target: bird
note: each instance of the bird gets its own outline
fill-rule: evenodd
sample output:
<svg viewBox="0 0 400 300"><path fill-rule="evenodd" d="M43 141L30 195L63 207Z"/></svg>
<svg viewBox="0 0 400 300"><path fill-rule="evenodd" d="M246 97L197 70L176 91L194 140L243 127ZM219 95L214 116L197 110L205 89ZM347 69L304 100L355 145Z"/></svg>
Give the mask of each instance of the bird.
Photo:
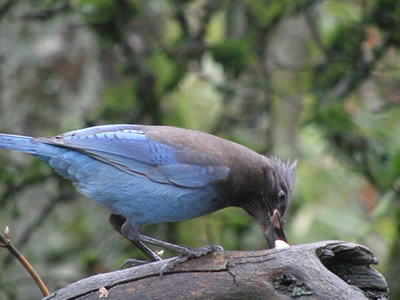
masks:
<svg viewBox="0 0 400 300"><path fill-rule="evenodd" d="M87 197L108 209L111 213L109 220L113 228L137 247L152 261L162 260L159 256L145 244L151 244L177 251L189 257L199 257L222 248L212 245L199 248L191 248L174 244L141 234L141 226L149 224L180 221L199 217L227 207L240 207L256 220L264 234L269 248L273 248L277 240L287 241L282 219L288 207L295 182L297 161L283 161L276 157L262 155L242 145L204 132L168 126L116 124L97 126L81 129L50 137L35 137L7 134L0 134L0 148L32 154L49 165L59 174L70 181Z"/></svg>

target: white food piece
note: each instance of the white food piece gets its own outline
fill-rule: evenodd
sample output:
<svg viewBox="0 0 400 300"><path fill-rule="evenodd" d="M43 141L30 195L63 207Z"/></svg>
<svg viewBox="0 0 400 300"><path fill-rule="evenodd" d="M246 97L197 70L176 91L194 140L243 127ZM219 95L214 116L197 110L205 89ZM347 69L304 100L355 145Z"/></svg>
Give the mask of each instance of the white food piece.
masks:
<svg viewBox="0 0 400 300"><path fill-rule="evenodd" d="M275 243L275 248L279 248L278 249L282 248L286 248L290 247L290 245L284 241L282 240L276 240Z"/></svg>

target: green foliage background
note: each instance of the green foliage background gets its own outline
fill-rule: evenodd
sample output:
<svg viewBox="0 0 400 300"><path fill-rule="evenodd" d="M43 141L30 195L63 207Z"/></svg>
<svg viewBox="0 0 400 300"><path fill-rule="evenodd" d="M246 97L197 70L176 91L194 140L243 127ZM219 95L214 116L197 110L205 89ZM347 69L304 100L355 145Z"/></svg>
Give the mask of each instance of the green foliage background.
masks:
<svg viewBox="0 0 400 300"><path fill-rule="evenodd" d="M289 241L294 244L333 239L345 240L363 244L371 248L380 261L377 268L388 280L393 299L400 299L400 209L399 205L400 171L400 3L394 0L334 1L245 0L217 1L189 0L185 1L87 0L48 0L35 3L25 0L5 0L0 3L0 132L44 136L93 125L113 123L163 124L206 131L243 144L257 151L287 159L299 158L298 174L291 206L286 216ZM52 291L91 274L115 270L127 257L143 258L139 252L112 230L107 221L108 213L76 192L70 183L60 178L46 165L24 154L0 151L0 227L10 226L12 239L38 270ZM145 233L166 240L194 247L217 242L229 250L252 250L266 248L266 242L254 221L242 211L231 208L204 217L179 223L150 225L142 229ZM0 299L32 299L41 297L37 287L14 259L0 249Z"/></svg>

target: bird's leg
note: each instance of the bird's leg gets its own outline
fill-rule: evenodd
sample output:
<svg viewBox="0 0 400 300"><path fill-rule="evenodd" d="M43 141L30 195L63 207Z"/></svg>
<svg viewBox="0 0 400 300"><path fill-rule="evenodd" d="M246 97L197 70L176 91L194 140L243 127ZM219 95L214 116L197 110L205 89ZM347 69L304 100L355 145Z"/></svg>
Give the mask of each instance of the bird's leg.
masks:
<svg viewBox="0 0 400 300"><path fill-rule="evenodd" d="M130 232L134 231L131 224L125 221L127 220L123 216L115 214L110 214L109 221L114 230L115 230L123 236L125 237L140 250L152 261L158 261L163 260L159 256L144 244L139 239L135 238L130 238ZM128 263L141 264L144 262L136 260L131 259ZM127 261L123 263L123 267L127 262ZM138 236L138 234L135 235Z"/></svg>
<svg viewBox="0 0 400 300"><path fill-rule="evenodd" d="M161 276L164 272L171 271L175 267L180 264L192 258L196 258L202 256L215 252L223 251L222 247L218 245L210 245L199 248L193 248L185 247L163 241L141 234L140 235L140 240L144 242L181 253L182 254L178 256L163 265L160 271Z"/></svg>
<svg viewBox="0 0 400 300"><path fill-rule="evenodd" d="M203 256L213 252L223 251L222 247L218 245L210 245L199 248L193 248L185 247L178 245L170 243L151 237L141 234L140 235L140 241L161 247L167 249L178 252L189 257L189 258L193 258Z"/></svg>
<svg viewBox="0 0 400 300"><path fill-rule="evenodd" d="M139 233L130 222L126 221L125 217L115 214L111 214L109 221L113 228L137 247L152 261L158 261L162 259L142 242L147 243L167 249L181 253L181 255L164 265L161 270L161 273L171 270L177 265L191 258L194 258L206 255L213 252L223 251L223 247L216 245L211 245L198 248L193 248L185 247L159 240ZM144 263L133 259L124 261L123 266L128 263L132 263L135 265L143 264Z"/></svg>

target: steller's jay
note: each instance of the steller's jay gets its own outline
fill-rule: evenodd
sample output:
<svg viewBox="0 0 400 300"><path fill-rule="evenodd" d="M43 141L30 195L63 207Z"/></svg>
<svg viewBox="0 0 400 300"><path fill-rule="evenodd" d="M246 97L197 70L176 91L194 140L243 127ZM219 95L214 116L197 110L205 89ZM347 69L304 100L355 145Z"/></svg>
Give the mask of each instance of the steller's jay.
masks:
<svg viewBox="0 0 400 300"><path fill-rule="evenodd" d="M34 137L0 134L0 148L15 150L29 153L46 162L64 177L72 181L84 195L108 208L112 213L110 220L112 227L142 250L152 261L161 259L142 242L148 243L177 251L189 256L199 256L218 249L210 245L199 249L186 248L162 241L140 234L141 225L163 222L178 221L198 217L229 206L241 207L256 219L264 233L270 248L274 247L275 240L287 240L281 220L288 206L295 180L296 170L296 162L283 162L277 158L263 156L241 145L206 133L173 127L161 126L122 125L99 126L73 131L53 137Z"/></svg>

